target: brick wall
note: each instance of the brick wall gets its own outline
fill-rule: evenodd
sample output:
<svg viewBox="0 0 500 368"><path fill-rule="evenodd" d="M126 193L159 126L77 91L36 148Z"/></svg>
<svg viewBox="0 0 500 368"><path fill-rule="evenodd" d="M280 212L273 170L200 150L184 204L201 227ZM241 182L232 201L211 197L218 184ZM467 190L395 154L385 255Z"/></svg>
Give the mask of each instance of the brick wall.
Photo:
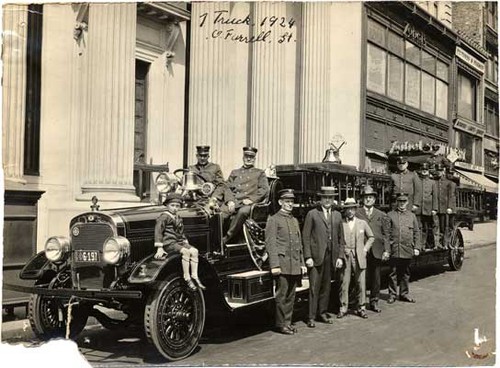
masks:
<svg viewBox="0 0 500 368"><path fill-rule="evenodd" d="M475 41L481 45L483 44L483 35L484 29L483 14L484 2L452 2L452 13L453 17L452 19L453 29L460 30L464 32Z"/></svg>

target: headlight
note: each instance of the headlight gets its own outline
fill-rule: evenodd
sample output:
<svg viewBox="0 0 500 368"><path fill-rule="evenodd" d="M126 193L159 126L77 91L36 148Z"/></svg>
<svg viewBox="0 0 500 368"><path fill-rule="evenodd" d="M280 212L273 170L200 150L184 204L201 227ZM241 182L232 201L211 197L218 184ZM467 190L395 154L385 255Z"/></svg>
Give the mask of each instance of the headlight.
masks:
<svg viewBox="0 0 500 368"><path fill-rule="evenodd" d="M130 249L130 244L128 240L124 237L120 236L115 236L117 237L112 237L107 239L103 246L103 259L106 263L111 264L118 264L128 256Z"/></svg>
<svg viewBox="0 0 500 368"><path fill-rule="evenodd" d="M157 189L159 193L165 193L170 191L175 188L175 184L179 182L179 180L174 174L170 173L162 172L157 177L155 181L155 184Z"/></svg>
<svg viewBox="0 0 500 368"><path fill-rule="evenodd" d="M61 236L50 237L46 242L45 247L45 255L48 260L55 262L62 260L69 251L70 247L70 241L68 238Z"/></svg>

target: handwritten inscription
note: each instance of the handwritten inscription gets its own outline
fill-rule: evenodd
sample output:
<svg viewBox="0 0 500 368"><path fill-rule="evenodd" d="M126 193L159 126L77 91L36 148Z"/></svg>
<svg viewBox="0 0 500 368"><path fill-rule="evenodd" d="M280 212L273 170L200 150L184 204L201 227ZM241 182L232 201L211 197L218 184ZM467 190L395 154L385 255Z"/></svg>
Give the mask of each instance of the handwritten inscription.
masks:
<svg viewBox="0 0 500 368"><path fill-rule="evenodd" d="M250 13L242 17L232 17L227 10L215 10L212 14L206 13L201 14L199 18L199 27L209 27L212 29L207 38L244 43L267 43L276 42L280 44L285 43L296 42L295 35L295 19L291 17L266 16L261 19L254 19ZM265 29L257 31L253 35L249 35L249 27L254 27L258 26ZM224 26L232 26L231 28L223 27Z"/></svg>

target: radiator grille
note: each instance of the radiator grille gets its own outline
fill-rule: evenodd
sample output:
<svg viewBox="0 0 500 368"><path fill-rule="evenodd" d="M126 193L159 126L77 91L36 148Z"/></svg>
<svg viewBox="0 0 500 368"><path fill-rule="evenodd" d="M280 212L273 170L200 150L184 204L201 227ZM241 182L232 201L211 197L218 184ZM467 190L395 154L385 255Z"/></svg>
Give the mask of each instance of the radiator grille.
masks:
<svg viewBox="0 0 500 368"><path fill-rule="evenodd" d="M101 251L105 240L114 235L112 227L106 223L77 223L71 228L72 244L72 250L97 250Z"/></svg>

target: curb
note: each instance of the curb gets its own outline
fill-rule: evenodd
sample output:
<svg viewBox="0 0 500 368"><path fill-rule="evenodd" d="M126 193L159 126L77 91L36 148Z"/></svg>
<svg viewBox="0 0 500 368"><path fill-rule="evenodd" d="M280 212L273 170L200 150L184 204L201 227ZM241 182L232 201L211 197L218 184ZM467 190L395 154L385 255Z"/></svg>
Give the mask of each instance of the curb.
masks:
<svg viewBox="0 0 500 368"><path fill-rule="evenodd" d="M464 249L468 250L473 249L477 249L493 245L496 245L496 241L490 242L492 241L488 241L488 242L477 244L464 244Z"/></svg>

